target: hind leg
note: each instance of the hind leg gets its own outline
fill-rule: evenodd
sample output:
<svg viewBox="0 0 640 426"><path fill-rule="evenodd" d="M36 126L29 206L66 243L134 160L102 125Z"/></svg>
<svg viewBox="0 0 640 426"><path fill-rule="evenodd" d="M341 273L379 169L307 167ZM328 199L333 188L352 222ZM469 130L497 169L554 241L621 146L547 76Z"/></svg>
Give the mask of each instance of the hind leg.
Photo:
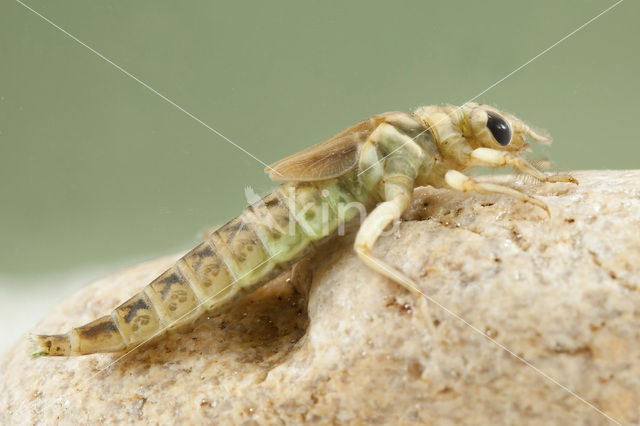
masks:
<svg viewBox="0 0 640 426"><path fill-rule="evenodd" d="M313 277L312 270L312 256L308 256L299 261L292 267L287 280L299 294L307 298L308 296Z"/></svg>

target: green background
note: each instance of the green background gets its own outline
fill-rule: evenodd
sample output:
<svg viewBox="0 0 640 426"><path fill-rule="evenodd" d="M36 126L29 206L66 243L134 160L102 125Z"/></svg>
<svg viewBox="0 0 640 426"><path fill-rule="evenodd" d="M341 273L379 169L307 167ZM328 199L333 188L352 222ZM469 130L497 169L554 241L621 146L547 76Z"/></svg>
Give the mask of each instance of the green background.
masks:
<svg viewBox="0 0 640 426"><path fill-rule="evenodd" d="M614 3L610 1L515 1L293 2L57 1L30 0L25 3L268 164L319 141L368 116L390 110L411 110L423 104L463 104ZM77 286L109 270L191 247L205 228L225 222L245 208L244 187L251 186L260 194L274 186L262 172L263 166L20 4L9 0L0 4L0 281L3 292L37 286L43 296L57 294L55 286L73 275ZM638 2L626 1L482 95L479 101L498 106L550 131L556 143L538 151L563 169L637 168L640 149L637 134L639 105Z"/></svg>

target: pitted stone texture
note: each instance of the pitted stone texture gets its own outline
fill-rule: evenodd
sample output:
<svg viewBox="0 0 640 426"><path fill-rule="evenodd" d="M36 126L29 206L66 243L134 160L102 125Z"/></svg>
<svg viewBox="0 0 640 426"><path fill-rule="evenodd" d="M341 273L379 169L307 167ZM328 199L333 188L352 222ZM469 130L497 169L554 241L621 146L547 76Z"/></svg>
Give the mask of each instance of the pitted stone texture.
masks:
<svg viewBox="0 0 640 426"><path fill-rule="evenodd" d="M621 423L640 424L640 171L602 171L574 173L581 183L578 187L568 184L519 184L511 177L493 177L541 198L550 206L551 219L540 209L502 196L468 194L421 188L401 227L380 241L373 252L417 281L419 289L442 306L418 298L366 268L352 253L350 236L329 244L310 262L313 279L307 300L283 281L273 283L212 318L202 317L189 332L175 333L126 355L96 355L74 358L30 358L27 339L18 342L0 365L0 423L92 423L96 422L193 423L307 423L540 424L609 424L607 417L570 393L568 389ZM175 258L167 258L139 266L95 282L53 310L35 327L37 332L61 332L105 314L161 272ZM431 336L426 320L431 316L438 336Z"/></svg>

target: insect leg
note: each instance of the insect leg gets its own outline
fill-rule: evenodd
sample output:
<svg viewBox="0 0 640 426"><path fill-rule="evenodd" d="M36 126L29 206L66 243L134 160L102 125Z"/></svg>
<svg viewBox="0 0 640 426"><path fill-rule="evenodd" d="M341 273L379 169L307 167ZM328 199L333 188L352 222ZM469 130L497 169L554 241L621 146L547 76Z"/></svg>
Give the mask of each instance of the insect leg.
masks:
<svg viewBox="0 0 640 426"><path fill-rule="evenodd" d="M398 273L392 273L392 268L387 267L383 262L371 256L371 251L376 241L387 226L399 218L410 204L414 182L419 165L411 160L420 156L421 150L409 137L394 126L383 124L376 129L362 149L360 156L360 167L366 172L362 178L365 186L369 186L369 191L378 191L381 184L384 202L378 204L362 223L356 237L354 249L363 262L377 272L399 283L413 293L418 293L417 288L409 279ZM385 156L386 151L392 153ZM419 154L414 156L414 151Z"/></svg>
<svg viewBox="0 0 640 426"><path fill-rule="evenodd" d="M369 268L399 284L418 297L418 303L425 303L425 309L422 310L425 313L427 324L432 336L438 335L435 329L434 324L422 294L417 285L413 280L387 263L371 254L373 246L384 229L395 220L399 218L404 210L408 207L410 200L410 193L402 192L392 199L379 204L365 220L361 226L357 234L354 247L356 252L359 257Z"/></svg>
<svg viewBox="0 0 640 426"><path fill-rule="evenodd" d="M399 284L415 295L419 296L419 302L426 303L416 283L408 277L382 260L373 256L371 252L375 243L385 228L399 218L409 205L411 200L414 181L418 165L413 162L416 156L406 154L411 151L402 152L398 150L396 155L390 155L385 164L382 179L385 201L376 206L363 222L356 236L354 248L358 256L369 268ZM428 326L433 336L437 335L428 309L422 309L426 316ZM414 149L411 141L403 142L410 150ZM390 140L382 137L380 143L381 145ZM386 132L385 136L394 135L394 132Z"/></svg>
<svg viewBox="0 0 640 426"><path fill-rule="evenodd" d="M498 167L503 167L509 165L522 172L530 175L544 182L566 182L578 184L578 181L570 175L547 175L543 172L539 170L523 158L508 152L483 147L475 149L471 154L474 161L475 165L479 166Z"/></svg>
<svg viewBox="0 0 640 426"><path fill-rule="evenodd" d="M467 176L455 170L449 170L445 175L445 182L452 188L463 192L474 191L481 193L497 193L511 196L524 202L527 202L535 205L543 209L550 215L548 207L545 203L538 199L516 190L505 186L490 183L478 182Z"/></svg>
<svg viewBox="0 0 640 426"><path fill-rule="evenodd" d="M373 270L397 282L411 292L415 294L419 293L418 289L412 281L380 260L372 256L371 251L375 243L385 228L395 220L399 218L408 205L410 199L408 195L399 195L393 199L379 204L369 215L362 224L357 234L354 249L362 261Z"/></svg>

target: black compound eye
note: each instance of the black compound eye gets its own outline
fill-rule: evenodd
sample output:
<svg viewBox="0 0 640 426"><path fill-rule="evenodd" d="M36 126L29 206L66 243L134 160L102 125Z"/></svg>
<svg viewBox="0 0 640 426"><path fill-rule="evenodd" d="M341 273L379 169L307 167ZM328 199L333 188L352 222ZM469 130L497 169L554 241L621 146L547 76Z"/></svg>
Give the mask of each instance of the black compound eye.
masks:
<svg viewBox="0 0 640 426"><path fill-rule="evenodd" d="M508 125L503 118L496 114L490 111L486 111L488 116L487 125L493 136L498 143L503 146L507 146L511 140L511 131Z"/></svg>

